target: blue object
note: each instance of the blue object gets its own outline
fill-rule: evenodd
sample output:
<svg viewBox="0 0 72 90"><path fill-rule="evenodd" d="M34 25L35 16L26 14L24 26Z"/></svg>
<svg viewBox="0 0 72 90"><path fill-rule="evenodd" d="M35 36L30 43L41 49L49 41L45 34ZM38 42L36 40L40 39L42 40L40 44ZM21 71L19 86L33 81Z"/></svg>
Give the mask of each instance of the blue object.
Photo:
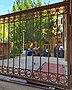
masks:
<svg viewBox="0 0 72 90"><path fill-rule="evenodd" d="M48 57L48 52L45 52L44 55L44 57ZM49 57L51 57L51 54L49 52Z"/></svg>
<svg viewBox="0 0 72 90"><path fill-rule="evenodd" d="M59 58L64 58L64 50L59 50Z"/></svg>

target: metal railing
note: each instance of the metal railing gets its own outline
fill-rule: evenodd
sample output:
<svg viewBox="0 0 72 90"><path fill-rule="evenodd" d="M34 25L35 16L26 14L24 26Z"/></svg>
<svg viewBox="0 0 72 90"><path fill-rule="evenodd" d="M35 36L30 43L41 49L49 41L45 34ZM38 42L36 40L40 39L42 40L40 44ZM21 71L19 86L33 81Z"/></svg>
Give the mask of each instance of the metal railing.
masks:
<svg viewBox="0 0 72 90"><path fill-rule="evenodd" d="M68 35L66 40L67 44L67 51L66 49L67 55L67 59L66 57L67 63L64 59L64 58L59 57L58 53L59 51L59 41L61 41L61 44L65 44L64 37L65 30L64 23L68 23L66 24L69 25L69 15L68 10L69 10L67 6L68 6L68 2L66 1L55 4L49 5L31 9L29 10L22 11L9 14L3 15L0 16L0 31L2 31L1 45L2 51L0 63L0 74L5 75L12 77L21 78L26 80L30 82L30 81L34 83L41 83L46 85L48 84L55 85L61 87L68 87L70 84L70 64L68 60L69 60L68 58L70 57L68 53L69 44L68 43ZM51 47L52 45L54 50L54 46L56 42L57 46L56 51L56 57L49 57L49 54L53 52L53 51ZM59 17L63 18L62 29L63 30L59 33ZM22 57L21 53L24 48L25 50L25 55L23 56ZM61 64L61 60L65 61L66 63L65 65ZM49 50L47 51L47 55L45 58L45 54L46 54L44 49L45 49ZM47 46L44 48L43 45L46 41ZM31 55L28 55L28 52L31 51ZM63 37L60 37L62 31ZM35 48L36 53L35 55L34 48ZM67 20L63 20L65 19L66 16L67 18ZM64 71L62 70L65 70L65 73L63 73ZM55 40L54 42L51 40ZM68 30L65 31L68 32ZM34 43L36 42L37 44ZM50 70L53 69L52 71ZM7 29L7 33L6 31ZM39 50L39 54L38 52Z"/></svg>

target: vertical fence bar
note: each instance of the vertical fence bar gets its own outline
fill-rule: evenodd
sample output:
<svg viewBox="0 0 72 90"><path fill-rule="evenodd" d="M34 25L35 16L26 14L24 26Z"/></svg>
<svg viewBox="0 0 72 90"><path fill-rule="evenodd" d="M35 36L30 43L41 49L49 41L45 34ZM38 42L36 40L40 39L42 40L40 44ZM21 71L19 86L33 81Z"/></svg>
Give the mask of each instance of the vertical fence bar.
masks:
<svg viewBox="0 0 72 90"><path fill-rule="evenodd" d="M70 0L68 0L67 7L67 68L68 80L68 86L71 87L70 76L70 48L71 50L70 45L70 40L71 42L70 35Z"/></svg>
<svg viewBox="0 0 72 90"><path fill-rule="evenodd" d="M28 13L26 13L26 52L25 65L25 78L27 75L27 56L28 44L28 32L27 27L28 29L27 22L28 24L27 19L27 17Z"/></svg>
<svg viewBox="0 0 72 90"><path fill-rule="evenodd" d="M64 13L63 15L62 21L63 27L63 32L62 36L63 40L63 47L64 45L64 28L65 30L64 26L65 22L64 21L65 16L64 18ZM65 57L64 56L64 58L65 58Z"/></svg>
<svg viewBox="0 0 72 90"><path fill-rule="evenodd" d="M8 55L7 66L7 72L9 72L9 59L10 55L9 57L10 53L9 55L10 51L10 41L9 43L10 37L9 38L10 32L10 17L8 17Z"/></svg>
<svg viewBox="0 0 72 90"><path fill-rule="evenodd" d="M57 17L56 22L57 26L57 81L58 79L58 75L59 74L58 71L59 73L58 69L59 71L58 67L59 69L58 64L58 54L59 50L58 49L59 49L58 44L58 11L60 10L56 9L56 11L57 15L56 13Z"/></svg>
<svg viewBox="0 0 72 90"><path fill-rule="evenodd" d="M40 81L41 79L41 42L42 30L42 12L38 12L40 13Z"/></svg>
<svg viewBox="0 0 72 90"><path fill-rule="evenodd" d="M4 63L4 43L5 31L5 18L3 18L3 40L2 47L3 51L2 56L2 73L4 69L4 67L3 69Z"/></svg>
<svg viewBox="0 0 72 90"><path fill-rule="evenodd" d="M70 7L71 13L71 34L72 32L72 0L70 0L71 7L70 5L71 9ZM71 86L72 84L72 60L70 60L71 70ZM72 47L72 43L71 41L71 45ZM72 50L70 51L72 52ZM72 55L72 53L70 54ZM72 36L71 37L72 39Z"/></svg>
<svg viewBox="0 0 72 90"><path fill-rule="evenodd" d="M20 21L19 26L19 68L18 73L20 76L20 59L21 55L20 57L21 49L21 44L20 46L21 42L21 15L19 13L19 23Z"/></svg>
<svg viewBox="0 0 72 90"><path fill-rule="evenodd" d="M34 52L33 54L34 50L33 52L34 48L34 13L32 11L32 44L33 42L32 51L32 76L33 78L33 74L34 64Z"/></svg>
<svg viewBox="0 0 72 90"><path fill-rule="evenodd" d="M15 16L13 16L13 22L14 26L13 33L13 67L12 72L14 75L14 62L15 58L14 60L15 53L14 55L15 45L14 47L15 43Z"/></svg>
<svg viewBox="0 0 72 90"><path fill-rule="evenodd" d="M49 34L50 30L49 32L50 28L50 14L49 16L50 12L51 11L46 12L48 13L48 81L49 79L49 72L50 74L49 69L49 55L50 51L49 44L49 36L50 32Z"/></svg>

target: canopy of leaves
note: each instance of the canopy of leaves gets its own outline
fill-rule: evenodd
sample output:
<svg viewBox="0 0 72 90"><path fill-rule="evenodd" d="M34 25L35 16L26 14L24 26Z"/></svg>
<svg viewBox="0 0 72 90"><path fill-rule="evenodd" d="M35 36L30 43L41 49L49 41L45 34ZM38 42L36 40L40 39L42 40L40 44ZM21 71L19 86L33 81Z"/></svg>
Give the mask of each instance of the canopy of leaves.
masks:
<svg viewBox="0 0 72 90"><path fill-rule="evenodd" d="M14 48L16 51L16 48L19 52L19 49L22 49L23 43L22 45L23 41L22 39L23 39L23 30L25 30L24 34L25 33L24 37L25 41L24 40L25 44L27 39L29 39L27 40L31 42L34 41L39 42L40 40L40 38L48 38L48 17L42 18L40 22L40 17L38 12L33 13L36 14L34 15L39 17L35 19L34 18L34 22L33 24L33 20L29 20L28 19L27 24L26 26L26 22L22 21L22 23L20 24L20 21L19 23L15 23L15 25L16 29L15 30L13 25L10 26L12 26L11 30L10 34L11 32L10 38L12 42L13 42L15 46ZM15 12L23 10L25 10L38 7L42 6L42 5L46 5L45 1L44 4L42 4L41 0L37 0L37 2L34 1L36 0L15 0L14 4L13 5L12 11ZM54 26L54 22L55 22L52 16L50 15L49 19L50 17L50 31L52 32ZM32 17L32 13L31 16L29 13L29 17L33 18ZM44 29L46 30L44 31L45 33L42 32L43 28ZM29 35L26 35L26 30L29 32L27 34ZM48 1L48 5L50 2L51 1ZM33 40L33 36L34 34L34 38ZM40 25L41 22L41 27ZM21 25L22 25L23 26L19 26ZM27 30L26 28L27 25ZM15 32L15 37L14 35Z"/></svg>

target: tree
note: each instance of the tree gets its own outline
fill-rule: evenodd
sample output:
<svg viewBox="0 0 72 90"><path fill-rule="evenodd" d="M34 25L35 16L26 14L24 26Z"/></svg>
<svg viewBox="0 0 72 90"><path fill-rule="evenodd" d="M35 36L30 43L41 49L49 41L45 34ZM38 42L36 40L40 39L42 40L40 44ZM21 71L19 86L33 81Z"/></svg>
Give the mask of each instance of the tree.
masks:
<svg viewBox="0 0 72 90"><path fill-rule="evenodd" d="M37 0L37 2L36 2L33 0L16 0L13 5L12 11L15 12L23 10L25 10L33 8L39 7L43 5L41 1L42 0ZM15 26L16 26L15 32L14 41L13 40L13 37L11 37L11 42L12 40L14 43L14 45L16 45L15 49L14 47L15 51L19 51L20 48L19 47L22 46L23 40L22 42L23 34L23 30L26 30L26 24L25 26L26 22L22 21L21 26L22 24L22 28L18 27L20 26L20 21L18 24L17 22ZM36 19L34 19L34 41L39 42L40 38L40 20L39 13L37 12L33 13L36 14L34 15L39 17ZM27 23L28 37L28 39L31 43L32 41L32 35L33 31L32 24L33 21L32 20L28 20ZM48 23L48 18L46 17L47 18L43 18L42 21L42 29L45 29L45 32L48 33L48 28L47 30L48 26L47 28L48 24L47 21ZM52 16L50 14L50 20L51 18L50 23L50 28L52 31L54 24L54 20ZM12 36L14 32L13 25L12 26L12 30L11 28L12 32L11 30L11 36ZM32 14L28 14L30 15L28 16L32 18ZM44 4L45 5L46 5L45 1ZM46 35L45 37L47 38ZM43 32L42 34L44 34ZM20 42L20 46L19 45ZM49 5L49 2L48 3ZM26 38L26 35L25 36ZM26 44L26 41L25 42Z"/></svg>

